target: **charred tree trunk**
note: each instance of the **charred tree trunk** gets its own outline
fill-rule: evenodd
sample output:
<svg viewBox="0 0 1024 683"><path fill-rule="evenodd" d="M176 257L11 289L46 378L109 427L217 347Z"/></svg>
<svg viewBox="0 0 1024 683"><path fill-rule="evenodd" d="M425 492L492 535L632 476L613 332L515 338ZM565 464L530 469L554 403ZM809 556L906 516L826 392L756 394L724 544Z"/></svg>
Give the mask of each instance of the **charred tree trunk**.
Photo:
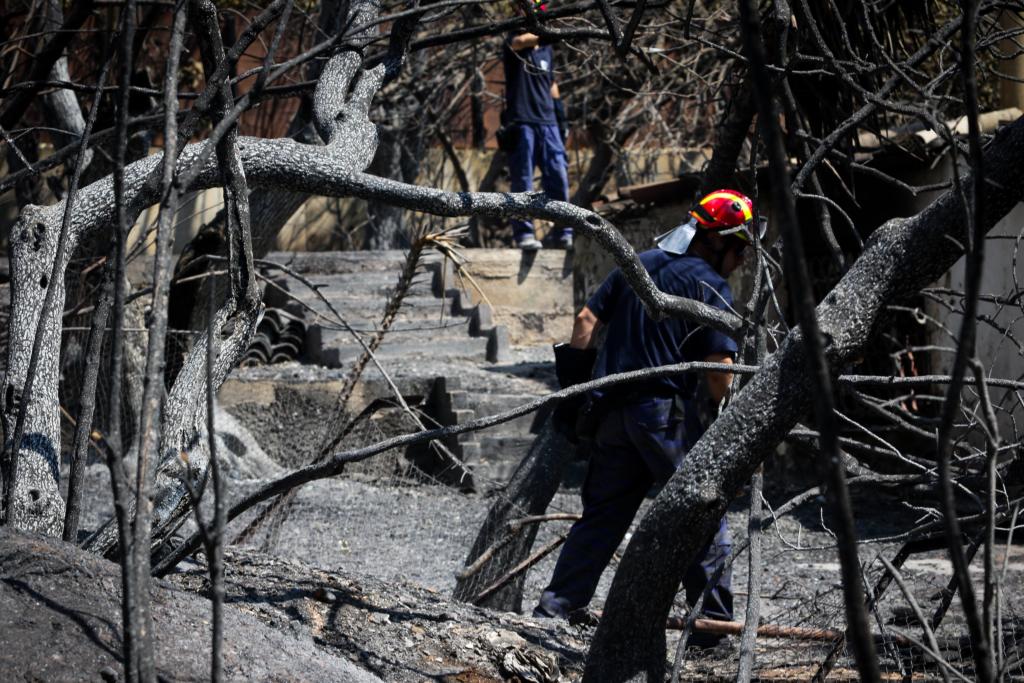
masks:
<svg viewBox="0 0 1024 683"><path fill-rule="evenodd" d="M572 198L572 203L590 209L594 201L600 197L601 193L611 176L618 158L618 150L632 135L638 129L635 124L615 127L611 130L599 120L593 120L587 129L593 145L593 155L584 175L580 180L577 189Z"/></svg>
<svg viewBox="0 0 1024 683"><path fill-rule="evenodd" d="M33 205L22 211L20 222L12 228L10 247L11 283L11 314L9 324L7 375L2 397L5 446L18 461L18 479L11 495L15 497L16 516L6 521L18 527L49 535L59 535L63 523L64 503L59 491L60 425L58 387L60 363L61 317L64 299L63 268L59 270L60 282L49 282L51 266L56 255L60 216L56 215L47 220L41 217L45 210ZM12 438L27 379L35 334L48 287L57 287L48 315L39 328L40 338L39 358L48 360L37 364L31 405L26 412L22 444L6 443Z"/></svg>
<svg viewBox="0 0 1024 683"><path fill-rule="evenodd" d="M405 121L392 110L391 121L378 127L380 140L376 155L368 170L375 175L409 183L414 182L419 173L419 154L422 150L422 126L415 124L411 118ZM405 224L405 209L383 202L367 202L368 222L366 228L363 248L368 250L397 249L407 248L410 243Z"/></svg>
<svg viewBox="0 0 1024 683"><path fill-rule="evenodd" d="M204 279L197 279L179 284L178 279L201 274L212 268L208 256L227 257L226 214L222 209L211 221L200 228L196 235L183 249L175 265L170 297L172 304L167 322L171 329L200 331L206 329L205 307L196 303L205 300ZM274 248L278 234L292 217L312 195L282 187L276 187L253 193L249 196L252 234L253 258L261 258ZM311 96L306 96L289 125L288 135L291 139L310 144L319 143L313 124L314 106ZM325 0L321 5L318 23L319 35L335 35L342 30L349 4L338 0ZM165 385L171 387L190 347L189 339L181 335L173 335L168 339L165 369ZM321 73L323 63L315 59L308 68L306 73L308 80L317 80Z"/></svg>
<svg viewBox="0 0 1024 683"><path fill-rule="evenodd" d="M81 138L86 126L85 119L78 101L72 89L56 88L48 91L40 96L44 118L52 129L49 134L53 138L55 149L77 141ZM62 4L57 0L47 0L42 29L45 34L59 30L64 22ZM67 57L62 55L51 67L48 76L50 81L71 82ZM91 162L94 153L88 149L81 163L87 168Z"/></svg>
<svg viewBox="0 0 1024 683"><path fill-rule="evenodd" d="M157 549L189 514L191 504L184 478L194 473L201 478L209 463L208 440L205 435L207 417L205 403L194 400L206 392L206 337L205 333L190 351L168 397L160 433L160 461L155 473L152 548ZM353 52L342 52L331 59L325 67L316 93L314 113L319 134L327 143L324 147L296 145L295 149L314 148L346 169L342 174L365 168L374 154L377 142L376 128L368 119L369 102L384 81L384 65L368 71L361 70L361 56ZM235 282L236 274L230 273L232 296L218 311L210 329L221 335L217 360L210 376L218 389L246 349L262 309L251 268L252 251L247 228L241 233L244 238L245 267L241 269L252 281L244 287ZM253 138L241 138L234 144L238 151L237 161L232 151L232 163L238 163L238 175L252 181L263 174L252 165L261 155L252 151ZM89 549L109 555L115 552L118 542L115 525L111 519L88 543ZM351 21L361 20L372 26L375 8L368 3L353 5ZM219 166L214 160L196 176L199 186L206 187L217 179ZM230 220L228 252L236 257L241 247L233 244ZM178 455L188 453L188 472ZM298 182L299 190L312 191L311 187ZM186 159L191 155L187 148L182 156ZM290 141L273 141L295 145Z"/></svg>
<svg viewBox="0 0 1024 683"><path fill-rule="evenodd" d="M432 117L423 115L424 107L424 96L415 85L411 85L407 93L392 96L392 101L383 100L377 110L382 112L378 128L379 142L374 160L366 170L374 175L414 184L419 176L424 156L428 125ZM406 223L406 210L386 202L367 201L368 218L363 248L368 250L409 248L411 241ZM407 67L413 82L425 78L423 71L424 63L421 55L410 56Z"/></svg>
<svg viewBox="0 0 1024 683"><path fill-rule="evenodd" d="M730 501L792 427L810 411L815 387L808 369L806 343L799 329L795 329L698 442L648 511L632 539L615 576L600 626L595 634L585 676L588 681L663 680L665 664L665 622L681 579L681 572L697 555L700 540L712 532ZM875 233L857 262L816 309L830 367L841 368L862 353L885 314L885 305L908 297L946 272L962 254L967 240L963 199L957 192L949 192L913 218L892 220ZM979 239L1024 197L1024 177L1018 171L1024 159L1024 118L1002 130L986 151L985 224L976 227Z"/></svg>

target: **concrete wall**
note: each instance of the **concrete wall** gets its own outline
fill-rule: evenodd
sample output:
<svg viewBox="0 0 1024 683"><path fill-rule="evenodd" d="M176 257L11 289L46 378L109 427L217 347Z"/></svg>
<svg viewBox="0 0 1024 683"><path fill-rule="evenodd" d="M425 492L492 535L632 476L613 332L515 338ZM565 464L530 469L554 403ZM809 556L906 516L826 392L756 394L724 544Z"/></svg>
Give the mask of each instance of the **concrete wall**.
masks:
<svg viewBox="0 0 1024 683"><path fill-rule="evenodd" d="M978 322L975 356L984 364L989 377L1019 380L1024 379L1024 318L1022 312L1024 301L1020 297L1024 283L1024 245L1021 238L1024 233L1024 203L1017 205L989 234L985 247L985 255L980 288L982 299L979 303L979 314L986 319ZM944 297L956 308L952 311L932 302L927 308L928 313L941 322L945 329L935 328L932 333L933 344L952 348L954 344L949 333L958 335L963 317L958 311L963 299L957 297ZM1003 438L1010 441L1016 430L1018 438L1024 435L1024 426L1020 426L1020 406L1013 393L1003 389L992 389ZM934 286L959 291L965 290L966 272L966 258L962 258ZM948 352L933 352L933 361L936 372L948 373L953 361L953 354ZM1016 303L983 300L987 297L1001 297ZM1016 409L1017 426L1007 411Z"/></svg>
<svg viewBox="0 0 1024 683"><path fill-rule="evenodd" d="M989 377L1016 379L1024 379L1024 349L1017 342L1024 342L1024 318L1021 299L1015 299L1016 304L1001 304L984 300L984 296L1012 298L1019 293L1018 286L1024 286L1024 245L1020 240L1024 230L1024 203L1018 205L990 231L985 244L985 255L980 290L983 300L979 302L979 313L989 321L979 322L977 329L976 356L985 366ZM952 364L956 338L962 323L962 297L935 293L944 303L925 298L922 312L928 317L921 319L929 343L938 348L930 353L931 372L947 375ZM1010 411L1016 406L1016 418L1019 423L1020 407L1012 392L1000 389L992 389L994 400L1003 405L997 411L1005 439L1014 433L1013 419L1003 408ZM947 158L933 169L921 169L903 176L904 181L914 184L938 183L951 180L951 167ZM964 292L966 272L966 258L962 258L934 284L933 288ZM928 206L940 192L924 193L913 200L904 215L916 213ZM1015 430L1024 432L1019 424Z"/></svg>
<svg viewBox="0 0 1024 683"><path fill-rule="evenodd" d="M999 71L1010 78L1000 78L999 84L1000 107L1015 107L1019 109L1024 109L1024 55L1020 55L1019 34L1013 38L1001 41L998 49L1005 55L1017 55L1014 59L1002 61L998 67ZM1024 27L1024 14L1007 10L1004 10L1000 16L1000 27L1006 31L1020 32Z"/></svg>
<svg viewBox="0 0 1024 683"><path fill-rule="evenodd" d="M641 208L631 204L618 203L607 205L600 213L611 222L638 253L654 247L653 238L683 221L689 202L685 207L681 204L671 204ZM581 237L576 243L574 292L576 306L580 309L615 266L614 260L609 254L590 240Z"/></svg>

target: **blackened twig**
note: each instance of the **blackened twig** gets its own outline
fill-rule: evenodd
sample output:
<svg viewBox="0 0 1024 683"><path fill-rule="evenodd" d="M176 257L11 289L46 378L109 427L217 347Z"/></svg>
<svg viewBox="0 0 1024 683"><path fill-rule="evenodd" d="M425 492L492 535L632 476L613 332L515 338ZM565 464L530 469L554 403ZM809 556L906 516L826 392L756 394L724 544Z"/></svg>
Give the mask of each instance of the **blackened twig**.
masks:
<svg viewBox="0 0 1024 683"><path fill-rule="evenodd" d="M478 573L493 557L495 553L515 539L528 525L551 521L577 521L582 516L572 513L552 513L554 514L536 515L509 521L506 525L505 534L498 539L476 558L473 563L467 566L461 571L456 574L456 578L460 580L468 579Z"/></svg>
<svg viewBox="0 0 1024 683"><path fill-rule="evenodd" d="M149 592L152 519L152 490L156 464L159 460L160 428L164 390L163 367L166 343L169 281L171 277L170 259L172 255L173 225L181 195L181 188L176 184L175 163L177 155L177 94L178 70L184 39L187 9L180 0L174 18L168 49L163 86L165 95L164 152L160 183L161 206L158 221L153 273L154 289L138 442L135 499L136 503L133 524L132 567L136 593L135 615L132 625L137 629L133 636L137 641L136 658L139 680L148 683L156 680L156 671L151 604ZM122 548L122 554L130 551Z"/></svg>
<svg viewBox="0 0 1024 683"><path fill-rule="evenodd" d="M682 624L682 633L677 644L670 683L678 683L680 679L680 673L685 656L685 652L689 637L694 630L705 603L727 569L731 568L732 563L737 555L735 554L719 565L707 582L701 594L695 604L691 606L688 614Z"/></svg>
<svg viewBox="0 0 1024 683"><path fill-rule="evenodd" d="M563 534L556 538L511 569L504 575L482 590L469 601L473 604L480 604L488 597L499 590L522 572L527 570L556 549L566 540L567 536Z"/></svg>
<svg viewBox="0 0 1024 683"><path fill-rule="evenodd" d="M80 399L80 407L76 422L74 439L71 452L71 462L63 534L63 540L72 543L77 541L82 495L82 483L91 435L94 411L96 403L98 378L107 322L112 304L114 284L114 267L110 261L105 267L103 290L93 312L91 326L87 340L86 363Z"/></svg>
<svg viewBox="0 0 1024 683"><path fill-rule="evenodd" d="M959 589L959 577L955 574L950 579L947 585L939 594L939 603L933 612L930 623L932 629L938 629L941 624ZM964 555L965 560L968 566L972 562L980 546L982 539L981 535L973 539L968 545Z"/></svg>
<svg viewBox="0 0 1024 683"><path fill-rule="evenodd" d="M984 224L984 170L978 122L978 95L974 69L975 59L974 50L978 6L976 2L964 0L961 4L963 22L961 30L960 56L969 128L969 142L973 179L972 187L961 189L970 192L963 203L966 225L966 257L965 296L956 354L951 372L953 380L947 389L937 436L937 453L939 476L937 485L952 565L960 594L962 608L972 641L972 651L979 680L987 682L994 678L989 639L979 614L957 516L951 462L954 422L960 406L961 392L969 359L973 357L976 338L976 318L982 266L984 257L984 239L977 239L977 233ZM954 183L959 187L959 175L954 167Z"/></svg>
<svg viewBox="0 0 1024 683"><path fill-rule="evenodd" d="M126 243L131 225L124 196L124 182L127 153L130 86L133 75L133 45L136 25L136 0L127 0L121 16L122 26L119 55L120 63L120 96L116 112L115 163L113 182L116 221L112 237L114 294L110 358L110 383L106 463L110 476L114 513L121 550L120 557L122 598L121 602L123 642L122 649L126 680L137 680L137 670L135 666L138 628L133 624L137 614L135 603L136 586L132 567L129 489L123 463L124 451L122 435L122 391L124 360L124 341L123 334L126 299Z"/></svg>
<svg viewBox="0 0 1024 683"><path fill-rule="evenodd" d="M635 32L639 25L643 17L646 7L647 0L637 0L629 21L626 26L619 41L618 49L623 53L627 53L630 49Z"/></svg>
<svg viewBox="0 0 1024 683"><path fill-rule="evenodd" d="M926 639L934 652L939 653L940 649L935 634L913 594L906 585L899 571L883 556L878 557L895 582L914 613L916 618L921 625ZM943 659L939 658L935 660L940 666L940 674L946 683L950 681L947 669L950 665Z"/></svg>

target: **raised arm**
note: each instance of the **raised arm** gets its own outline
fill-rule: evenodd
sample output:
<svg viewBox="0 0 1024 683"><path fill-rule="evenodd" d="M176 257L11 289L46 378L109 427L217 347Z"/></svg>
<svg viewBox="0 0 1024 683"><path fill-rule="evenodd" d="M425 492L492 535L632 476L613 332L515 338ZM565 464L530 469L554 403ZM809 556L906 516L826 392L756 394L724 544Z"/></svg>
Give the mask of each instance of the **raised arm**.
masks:
<svg viewBox="0 0 1024 683"><path fill-rule="evenodd" d="M512 50L517 52L536 47L539 43L539 37L535 34L527 32L515 36L509 41L509 46Z"/></svg>

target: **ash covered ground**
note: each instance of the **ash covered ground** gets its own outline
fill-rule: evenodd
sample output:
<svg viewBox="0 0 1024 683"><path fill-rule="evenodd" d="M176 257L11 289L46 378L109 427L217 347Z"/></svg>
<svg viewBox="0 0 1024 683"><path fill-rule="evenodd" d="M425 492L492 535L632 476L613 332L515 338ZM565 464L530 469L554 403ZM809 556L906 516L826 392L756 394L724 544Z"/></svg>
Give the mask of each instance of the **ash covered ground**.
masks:
<svg viewBox="0 0 1024 683"><path fill-rule="evenodd" d="M417 475L401 453L387 453L334 479L313 482L300 489L291 508L233 555L239 597L252 593L248 580L265 580L267 567L291 567L290 572L318 573L320 584L368 586L375 598L360 607L366 614L331 612L335 621L282 607L252 608L264 620L298 619L306 627L319 629L318 644L338 650L387 680L419 680L424 673L404 658L387 658L388 640L411 646L420 642L414 620L392 633L379 616L404 599L409 609L425 600L450 623L471 626L480 638L506 643L486 657L503 659L509 650L505 640L520 638L532 621L479 610L445 612L458 573L488 509L501 488L484 493L460 491ZM844 629L838 561L819 497L812 499L763 534L765 570L762 591L762 622L797 629ZM296 454L324 417L316 406L295 402L263 415L218 413L222 445L229 456L232 498L239 497L298 463ZM927 500L903 501L873 489L855 489L854 497L862 559L870 583L879 573L878 553L891 559L901 544L897 536L918 521ZM805 638L758 641L758 668L762 679L810 679L831 647L829 642ZM1002 645L1008 653L1021 652L1024 581L1024 550L1012 544L997 552L996 565L1007 568L1001 601L1007 631ZM934 610L952 573L944 551L911 556L902 573L927 614ZM553 627L533 640L563 651L556 660L534 664L534 671L552 666L570 680L578 674L589 630ZM713 652L687 655L687 674L693 681L718 675L731 680L739 639L731 638ZM921 634L906 622L907 603L894 587L887 592L875 616L874 632ZM943 654L960 670L970 671L970 648L954 644L967 632L956 600L937 635L954 645ZM786 468L768 466L769 502L774 507L813 482L792 477ZM936 666L891 649L883 658L883 670L898 679L907 666L927 676L937 675ZM528 612L548 580L556 558L553 553L529 571L523 603ZM460 671L457 659L471 656L455 646L429 655L434 676ZM746 603L747 555L739 555L733 567L737 620L742 620ZM735 548L747 538L747 498L739 498L728 513ZM203 590L202 569L187 563L169 580L191 590ZM564 486L551 503L549 512L579 512L578 489ZM104 499L106 469L96 464L88 471L96 501ZM544 524L534 546L539 548L569 527L566 522ZM379 632L326 634L325 629L356 629L360 619L379 620ZM614 562L604 576L591 608L602 608L615 568ZM854 678L851 659L843 652L832 675L838 679ZM102 503L87 509L86 527L95 527L108 510ZM486 624L515 624L516 635L487 636ZM490 674L512 677L516 665L491 662ZM303 596L317 592L316 581L306 579ZM275 574L277 584L286 584L292 574L281 570ZM669 634L670 658L678 635ZM680 601L675 612L682 615L686 608ZM980 573L980 556L973 565Z"/></svg>

